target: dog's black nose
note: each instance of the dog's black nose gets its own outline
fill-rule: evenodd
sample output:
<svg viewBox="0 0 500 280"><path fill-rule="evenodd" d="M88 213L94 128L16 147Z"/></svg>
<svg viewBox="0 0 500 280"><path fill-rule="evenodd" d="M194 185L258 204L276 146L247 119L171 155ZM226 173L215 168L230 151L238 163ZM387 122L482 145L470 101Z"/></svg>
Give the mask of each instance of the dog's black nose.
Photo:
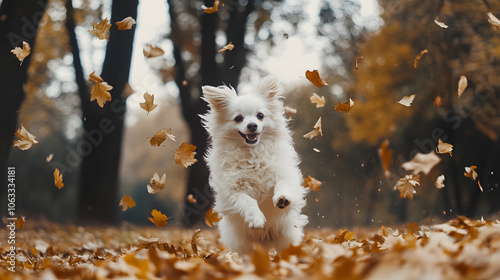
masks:
<svg viewBox="0 0 500 280"><path fill-rule="evenodd" d="M251 132L255 132L257 129L257 124L253 123L249 123L247 126L247 129Z"/></svg>

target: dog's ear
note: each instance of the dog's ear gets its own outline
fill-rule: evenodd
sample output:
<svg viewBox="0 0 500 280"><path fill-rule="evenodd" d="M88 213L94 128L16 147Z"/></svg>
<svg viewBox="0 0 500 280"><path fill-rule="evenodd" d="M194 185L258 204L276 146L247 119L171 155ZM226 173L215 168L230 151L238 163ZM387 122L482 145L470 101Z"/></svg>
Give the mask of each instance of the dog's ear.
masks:
<svg viewBox="0 0 500 280"><path fill-rule="evenodd" d="M278 96L279 89L280 85L279 83L279 79L277 75L269 75L262 79L262 80L259 85L258 89L258 93L263 96L270 98L273 98Z"/></svg>
<svg viewBox="0 0 500 280"><path fill-rule="evenodd" d="M211 107L215 109L220 108L227 106L231 98L235 97L236 95L234 88L225 86L216 87L208 86L202 86L203 98L207 102L208 102Z"/></svg>

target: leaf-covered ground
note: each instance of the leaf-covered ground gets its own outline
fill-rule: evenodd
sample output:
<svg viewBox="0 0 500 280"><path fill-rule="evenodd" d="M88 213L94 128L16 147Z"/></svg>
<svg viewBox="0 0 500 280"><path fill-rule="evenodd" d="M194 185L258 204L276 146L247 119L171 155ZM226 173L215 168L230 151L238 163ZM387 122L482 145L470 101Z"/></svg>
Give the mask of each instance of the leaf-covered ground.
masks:
<svg viewBox="0 0 500 280"><path fill-rule="evenodd" d="M500 275L500 221L478 221L459 217L446 223L429 226L421 226L414 223L399 228L359 229L353 231L327 229L306 231L306 237L300 246L287 249L278 255L266 252L258 247L253 255L244 258L229 252L218 242L217 230L195 230L139 228L128 226L117 228L89 228L42 223L34 227L25 226L23 230L16 230L16 261L15 272L8 271L9 245L2 240L1 245L0 279L260 279L460 279L498 279ZM9 231L2 228L0 236L7 238Z"/></svg>

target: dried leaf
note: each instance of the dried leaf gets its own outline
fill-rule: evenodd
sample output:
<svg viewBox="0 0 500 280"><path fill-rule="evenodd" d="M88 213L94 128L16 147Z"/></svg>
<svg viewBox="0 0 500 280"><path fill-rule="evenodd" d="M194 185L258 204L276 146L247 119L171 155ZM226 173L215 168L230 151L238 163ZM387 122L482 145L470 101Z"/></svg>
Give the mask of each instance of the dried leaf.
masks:
<svg viewBox="0 0 500 280"><path fill-rule="evenodd" d="M202 5L202 9L204 10L204 13L211 14L217 12L220 0L219 2L219 0L215 0L214 3L213 7L207 7L204 5Z"/></svg>
<svg viewBox="0 0 500 280"><path fill-rule="evenodd" d="M221 49L218 52L220 53L225 51L228 50L230 51L234 49L234 46L231 41L230 43L226 45Z"/></svg>
<svg viewBox="0 0 500 280"><path fill-rule="evenodd" d="M484 191L480 183L480 180L478 180L478 186L481 192L485 192Z"/></svg>
<svg viewBox="0 0 500 280"><path fill-rule="evenodd" d="M158 106L157 104L153 104L154 102L154 94L148 94L148 92L145 92L143 96L145 100L145 102L139 104L141 108L148 112L146 113L148 114L152 111Z"/></svg>
<svg viewBox="0 0 500 280"><path fill-rule="evenodd" d="M143 49L143 54L146 58L150 58L157 57L164 55L164 51L161 48L152 46L151 44L146 44Z"/></svg>
<svg viewBox="0 0 500 280"><path fill-rule="evenodd" d="M415 57L414 62L414 68L418 68L417 67L420 61L424 54L428 53L428 49L424 49L426 50L423 50Z"/></svg>
<svg viewBox="0 0 500 280"><path fill-rule="evenodd" d="M442 142L442 141L440 138L438 141L437 151L439 154L448 153L449 153L450 156L452 156L453 145L446 143Z"/></svg>
<svg viewBox="0 0 500 280"><path fill-rule="evenodd" d="M25 222L25 216L21 216L20 218L16 219L15 224L18 229L21 230L23 229Z"/></svg>
<svg viewBox="0 0 500 280"><path fill-rule="evenodd" d="M164 189L166 181L166 175L165 173L163 174L161 180L159 176L156 172L155 172L150 180L150 184L147 185L147 187L148 193L153 194L155 194Z"/></svg>
<svg viewBox="0 0 500 280"><path fill-rule="evenodd" d="M500 20L491 13L493 12L488 12L487 14L488 18L488 22L492 25L495 30L500 30Z"/></svg>
<svg viewBox="0 0 500 280"><path fill-rule="evenodd" d="M326 102L324 96L319 96L315 93L313 93L313 94L310 98L311 103L316 103L316 108L319 108L324 107Z"/></svg>
<svg viewBox="0 0 500 280"><path fill-rule="evenodd" d="M115 23L117 26L119 31L120 30L128 30L132 29L136 22L132 17L128 16L122 20Z"/></svg>
<svg viewBox="0 0 500 280"><path fill-rule="evenodd" d="M385 142L384 140L378 150L378 154L382 164L383 172L384 170L384 175L386 178L390 177L390 173L389 168L392 157L393 151L388 148L389 142L386 138Z"/></svg>
<svg viewBox="0 0 500 280"><path fill-rule="evenodd" d="M477 168L478 167L473 165L469 167L465 167L464 177L471 178L472 180L476 180L478 177L478 175L476 171L475 171Z"/></svg>
<svg viewBox="0 0 500 280"><path fill-rule="evenodd" d="M437 97L436 95L436 97L433 103L434 103L435 107L438 108L442 105L443 101L443 98L442 97L438 95Z"/></svg>
<svg viewBox="0 0 500 280"><path fill-rule="evenodd" d="M449 26L444 23L439 21L438 17L436 17L434 21L439 27L447 29L445 28L449 28L447 27Z"/></svg>
<svg viewBox="0 0 500 280"><path fill-rule="evenodd" d="M411 199L413 198L413 194L416 193L415 189L413 188L417 185L420 185L420 175L406 175L406 176L398 180L397 184L395 185L394 190L397 189L400 191L400 197L403 198L407 198Z"/></svg>
<svg viewBox="0 0 500 280"><path fill-rule="evenodd" d="M297 109L292 108L287 106L285 106L284 109L285 109L285 113L289 115L295 114L297 113Z"/></svg>
<svg viewBox="0 0 500 280"><path fill-rule="evenodd" d="M350 111L354 105L354 103L351 98L345 103L338 102L340 103L336 106L333 107L339 112L343 112L344 111L348 113L349 115Z"/></svg>
<svg viewBox="0 0 500 280"><path fill-rule="evenodd" d="M95 74L95 71L93 71L89 76L89 81L94 82L99 82L101 83L105 81L99 76L100 75Z"/></svg>
<svg viewBox="0 0 500 280"><path fill-rule="evenodd" d="M354 71L357 71L359 68L360 62L365 58L362 56L360 56L356 58L355 63L355 67Z"/></svg>
<svg viewBox="0 0 500 280"><path fill-rule="evenodd" d="M171 128L167 129L164 128L155 134L153 136L150 140L150 143L153 147L161 145L166 139L167 137L174 141L175 141L175 136L171 133L173 133Z"/></svg>
<svg viewBox="0 0 500 280"><path fill-rule="evenodd" d="M50 162L52 159L54 155L52 152L51 154L49 154L46 158L46 162Z"/></svg>
<svg viewBox="0 0 500 280"><path fill-rule="evenodd" d="M99 23L95 22L93 24L93 28L92 30L88 30L88 32L92 33L94 36L101 40L105 40L104 39L109 41L109 35L108 33L111 26L111 24L108 24L108 19L106 18Z"/></svg>
<svg viewBox="0 0 500 280"><path fill-rule="evenodd" d="M190 194L187 196L187 201L192 204L198 203L197 202L197 200L192 196L194 195Z"/></svg>
<svg viewBox="0 0 500 280"><path fill-rule="evenodd" d="M308 138L310 139L314 138L318 136L322 136L322 132L321 117L320 117L314 126L312 131L308 133L303 136L304 138Z"/></svg>
<svg viewBox="0 0 500 280"><path fill-rule="evenodd" d="M223 217L220 217L218 213L213 210L213 207L212 207L206 212L205 217L205 222L209 227L213 227L214 225L214 223L218 223L222 218Z"/></svg>
<svg viewBox="0 0 500 280"><path fill-rule="evenodd" d="M308 177L304 179L303 186L305 188L309 188L313 191L319 191L320 187L321 189L322 182L321 182L314 178L309 175Z"/></svg>
<svg viewBox="0 0 500 280"><path fill-rule="evenodd" d="M151 213L152 217L148 217L149 220L154 223L157 227L158 228L162 226L164 226L168 223L166 222L169 218L166 215L155 209L153 209Z"/></svg>
<svg viewBox="0 0 500 280"><path fill-rule="evenodd" d="M63 178L62 174L60 174L60 172L58 168L56 168L54 172L53 171L55 185L58 189L62 189L60 188L64 187Z"/></svg>
<svg viewBox="0 0 500 280"><path fill-rule="evenodd" d="M132 196L123 195L119 204L119 206L122 206L122 211L126 211L128 208L132 208L132 207L136 206L136 205L135 201L130 197Z"/></svg>
<svg viewBox="0 0 500 280"><path fill-rule="evenodd" d="M412 171L413 174L417 174L421 173L428 174L433 167L438 164L441 160L442 159L438 157L434 151L431 152L426 154L418 153L409 161L402 164L401 167L407 171Z"/></svg>
<svg viewBox="0 0 500 280"><path fill-rule="evenodd" d="M27 42L23 41L23 46L22 50L20 47L16 47L10 51L13 53L21 63L20 62L21 66L23 62L26 57L30 54L31 48L29 44Z"/></svg>
<svg viewBox="0 0 500 280"><path fill-rule="evenodd" d="M440 189L445 187L444 183L445 179L445 177L442 173L442 175L438 176L436 180L435 185L437 189Z"/></svg>
<svg viewBox="0 0 500 280"><path fill-rule="evenodd" d="M467 79L466 76L462 75L460 78L458 85L458 98L460 98L463 93L468 85Z"/></svg>
<svg viewBox="0 0 500 280"><path fill-rule="evenodd" d="M407 107L410 107L415 97L415 94L409 96L405 96L399 101L398 102L398 103Z"/></svg>
<svg viewBox="0 0 500 280"><path fill-rule="evenodd" d="M321 87L327 85L328 85L320 76L318 70L315 70L311 71L307 70L305 74L306 78L317 87Z"/></svg>
<svg viewBox="0 0 500 280"><path fill-rule="evenodd" d="M30 149L33 145L38 143L38 142L33 135L28 132L21 123L21 128L17 130L15 134L19 139L19 140L14 141L14 147L17 147L22 150L26 150Z"/></svg>
<svg viewBox="0 0 500 280"><path fill-rule="evenodd" d="M322 152L318 149L316 148L313 148L313 152L314 151L318 153Z"/></svg>
<svg viewBox="0 0 500 280"><path fill-rule="evenodd" d="M178 149L174 151L175 155L175 162L181 166L185 167L186 168L192 165L197 162L197 158L196 160L194 156L198 153L194 152L196 148L197 147L191 144L187 144L185 141Z"/></svg>
<svg viewBox="0 0 500 280"><path fill-rule="evenodd" d="M95 71L91 73L89 77L89 81L93 81L97 83L91 86L91 98L90 100L91 102L95 100L102 109L106 101L111 101L111 94L108 92L113 89L113 87L105 82L103 80L100 76L96 75Z"/></svg>

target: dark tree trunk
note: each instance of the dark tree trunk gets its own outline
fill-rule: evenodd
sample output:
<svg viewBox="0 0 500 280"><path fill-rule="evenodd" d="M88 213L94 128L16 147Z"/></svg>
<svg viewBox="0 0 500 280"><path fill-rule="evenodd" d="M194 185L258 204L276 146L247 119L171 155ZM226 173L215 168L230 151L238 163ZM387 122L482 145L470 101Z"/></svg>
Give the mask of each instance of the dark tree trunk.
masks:
<svg viewBox="0 0 500 280"><path fill-rule="evenodd" d="M25 92L23 87L27 80L27 72L32 54L25 58L21 66L19 61L10 51L16 47L23 47L23 41L27 41L33 52L38 28L44 13L48 0L33 1L25 0L4 0L1 5L0 10L0 86L0 128L0 181L2 186L6 186L7 162L10 150L13 145L14 134L17 128L18 111L25 97ZM3 206L6 199L2 199L7 192L2 191L0 196L1 200L2 210L7 208Z"/></svg>
<svg viewBox="0 0 500 280"><path fill-rule="evenodd" d="M78 214L79 222L118 223L118 192L119 188L118 177L124 121L126 106L123 92L128 82L135 29L122 31L117 29L114 23L123 19L128 16L137 17L138 0L115 0L112 4L112 13L110 23L114 24L111 28L101 77L114 88L110 92L113 100L106 103L103 109L95 102L90 102L90 96L87 91L85 96L81 96L83 116L84 137L75 148L82 158L79 192Z"/></svg>

